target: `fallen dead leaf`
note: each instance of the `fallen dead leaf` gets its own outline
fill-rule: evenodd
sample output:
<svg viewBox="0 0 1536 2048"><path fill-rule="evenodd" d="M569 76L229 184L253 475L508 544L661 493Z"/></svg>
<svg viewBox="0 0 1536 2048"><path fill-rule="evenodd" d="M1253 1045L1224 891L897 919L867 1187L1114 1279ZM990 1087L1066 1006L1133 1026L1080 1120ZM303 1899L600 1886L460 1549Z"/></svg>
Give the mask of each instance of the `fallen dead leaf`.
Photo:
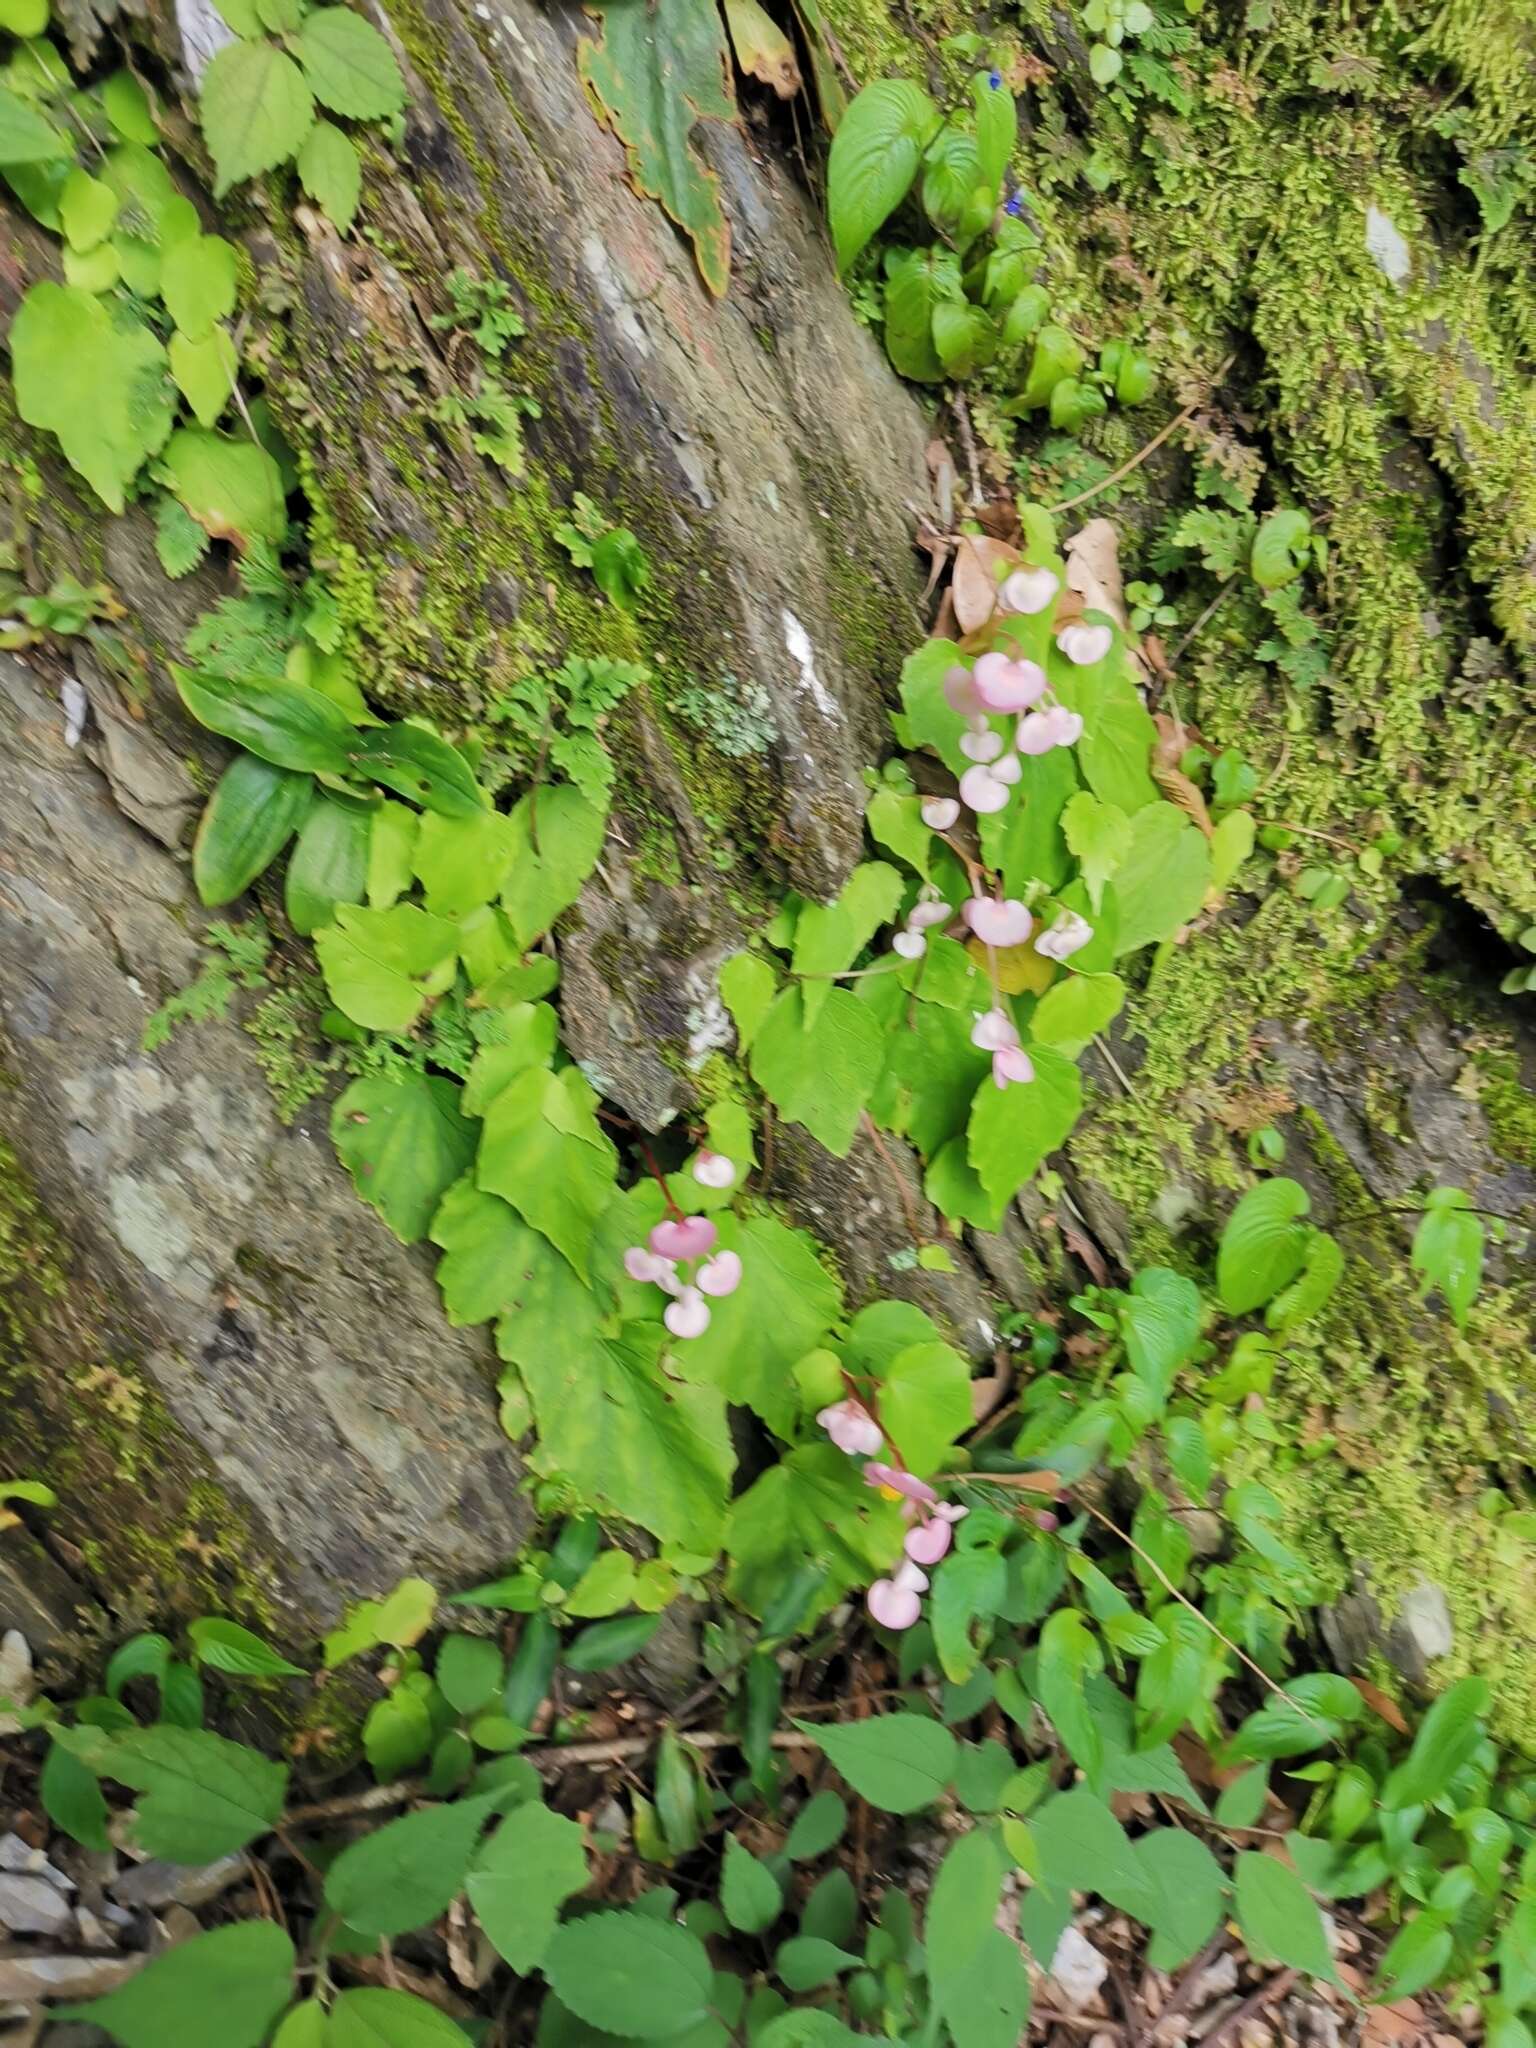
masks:
<svg viewBox="0 0 1536 2048"><path fill-rule="evenodd" d="M724 9L736 59L742 71L770 87L780 99L790 99L801 89L802 79L790 41L757 0L724 0Z"/></svg>
<svg viewBox="0 0 1536 2048"><path fill-rule="evenodd" d="M993 621L998 611L998 589L1002 578L1021 562L1018 551L999 541L967 534L958 539L951 589L956 618L964 635L976 634Z"/></svg>
<svg viewBox="0 0 1536 2048"><path fill-rule="evenodd" d="M1411 1732L1408 1722L1394 1701L1379 1687L1365 1679L1353 1677L1349 1680L1366 1704L1395 1731L1406 1736Z"/></svg>
<svg viewBox="0 0 1536 2048"><path fill-rule="evenodd" d="M938 522L947 532L953 527L958 479L955 463L946 442L936 435L927 445L925 457L929 473L934 511Z"/></svg>
<svg viewBox="0 0 1536 2048"><path fill-rule="evenodd" d="M1095 518L1064 543L1067 588L1079 593L1086 609L1104 611L1125 632L1130 631L1125 607L1116 528L1107 518Z"/></svg>
<svg viewBox="0 0 1536 2048"><path fill-rule="evenodd" d="M1423 2007L1414 1999L1404 1999L1391 2006L1372 2005L1367 2010L1362 2037L1365 2048L1392 2048L1392 2044L1408 2043L1417 2039L1425 2032L1425 2016Z"/></svg>
<svg viewBox="0 0 1536 2048"><path fill-rule="evenodd" d="M973 1424L979 1424L995 1413L1005 1400L1013 1384L1014 1372L1012 1362L1004 1354L993 1373L972 1380L970 1389L972 1418Z"/></svg>

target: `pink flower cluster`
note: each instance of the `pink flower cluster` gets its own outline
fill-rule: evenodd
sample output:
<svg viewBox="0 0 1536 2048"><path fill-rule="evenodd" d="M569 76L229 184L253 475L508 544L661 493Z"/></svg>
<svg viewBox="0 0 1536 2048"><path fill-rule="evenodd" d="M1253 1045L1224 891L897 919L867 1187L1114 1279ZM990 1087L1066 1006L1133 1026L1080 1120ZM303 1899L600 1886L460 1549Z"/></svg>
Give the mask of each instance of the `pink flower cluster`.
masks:
<svg viewBox="0 0 1536 2048"><path fill-rule="evenodd" d="M968 725L958 745L973 765L960 778L960 801L977 814L997 812L1007 805L1010 790L1022 777L1021 756L1037 756L1078 741L1084 730L1082 718L1052 697L1046 672L1037 662L993 650L980 656L972 669L956 664L943 680L946 702ZM1062 627L1055 640L1058 651L1075 666L1094 666L1110 653L1115 638L1110 625L1079 620ZM998 594L1005 610L1036 613L1052 602L1059 586L1054 573L1045 569L1017 570L1005 580ZM991 716L1017 716L1012 749L990 723Z"/></svg>
<svg viewBox="0 0 1536 2048"><path fill-rule="evenodd" d="M902 959L915 960L922 958L927 949L927 933L930 928L949 922L954 914L947 902L933 886L925 884L907 917L905 927L892 941L893 949Z"/></svg>
<svg viewBox="0 0 1536 2048"><path fill-rule="evenodd" d="M978 1013L971 1032L971 1043L992 1055L992 1077L995 1085L1001 1090L1012 1083L1027 1083L1033 1081L1035 1073L1032 1063L1022 1047L1017 1028L1011 1016L998 1000L989 1011Z"/></svg>
<svg viewBox="0 0 1536 2048"><path fill-rule="evenodd" d="M709 1328L710 1312L706 1297L723 1298L735 1292L742 1278L742 1262L735 1250L715 1250L718 1237L717 1225L703 1215L668 1217L651 1229L646 1245L627 1248L622 1262L629 1277L640 1284L655 1284L672 1297L662 1318L674 1338L695 1339Z"/></svg>
<svg viewBox="0 0 1536 2048"><path fill-rule="evenodd" d="M855 1398L849 1397L820 1411L816 1419L834 1444L848 1455L867 1458L862 1477L870 1487L901 1497L903 1519L909 1524L903 1543L903 1554L889 1576L879 1578L869 1587L865 1602L872 1617L883 1626L899 1631L913 1625L920 1616L920 1596L930 1584L924 1567L938 1564L952 1547L954 1525L969 1512L965 1507L940 1502L934 1488L905 1470L875 1459L873 1454L884 1447L883 1434L873 1415Z"/></svg>

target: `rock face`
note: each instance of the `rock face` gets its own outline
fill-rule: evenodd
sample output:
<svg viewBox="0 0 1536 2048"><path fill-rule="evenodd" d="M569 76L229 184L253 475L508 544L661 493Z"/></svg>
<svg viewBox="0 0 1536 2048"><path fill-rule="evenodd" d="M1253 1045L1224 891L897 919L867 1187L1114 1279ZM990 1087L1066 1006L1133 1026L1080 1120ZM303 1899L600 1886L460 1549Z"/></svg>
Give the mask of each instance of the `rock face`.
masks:
<svg viewBox="0 0 1536 2048"><path fill-rule="evenodd" d="M384 1589L410 1567L456 1575L483 1568L515 1548L527 1514L516 1494L520 1469L496 1426L487 1345L447 1328L428 1269L397 1246L336 1165L320 1106L287 1130L278 1122L249 1041L233 1020L209 1020L151 1054L141 1042L160 989L181 987L198 971L197 912L185 865L119 812L107 776L87 757L105 744L66 748L58 704L19 663L0 662L0 727L8 770L0 803L0 1009L10 1081L0 1115L48 1216L66 1220L78 1274L67 1319L47 1300L30 1340L40 1351L6 1428L10 1456L30 1441L54 1473L101 1478L108 1498L93 1500L68 1482L58 1527L70 1536L105 1527L114 1501L128 1521L136 1473L148 1495L180 1493L189 1573L195 1544L228 1550L207 1477L254 1525L246 1560L305 1615L333 1613L341 1598ZM110 1473L77 1440L82 1415L101 1403L118 1409ZM117 1597L131 1592L134 1558L126 1529L121 1552L99 1559ZM174 1571L161 1568L157 1593L174 1587Z"/></svg>

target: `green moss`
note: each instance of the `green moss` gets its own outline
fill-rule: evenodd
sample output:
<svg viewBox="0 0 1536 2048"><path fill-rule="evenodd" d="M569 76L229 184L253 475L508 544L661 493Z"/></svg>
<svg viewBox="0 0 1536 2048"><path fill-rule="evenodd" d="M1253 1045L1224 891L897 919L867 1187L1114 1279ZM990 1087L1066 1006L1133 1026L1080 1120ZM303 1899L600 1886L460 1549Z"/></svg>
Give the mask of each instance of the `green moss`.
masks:
<svg viewBox="0 0 1536 2048"><path fill-rule="evenodd" d="M1483 1044L1473 1050L1473 1063L1478 1078L1477 1095L1485 1116L1494 1148L1508 1163L1536 1170L1536 1092L1522 1082L1515 1053L1508 1044Z"/></svg>
<svg viewBox="0 0 1536 2048"><path fill-rule="evenodd" d="M76 1271L69 1244L48 1216L13 1148L0 1138L0 1397L6 1412L6 1468L45 1476L61 1497L50 1524L77 1545L103 1602L128 1625L154 1617L181 1618L213 1609L267 1625L274 1616L271 1575L250 1517L202 1472L155 1388L122 1347L104 1334L116 1322L94 1283Z"/></svg>

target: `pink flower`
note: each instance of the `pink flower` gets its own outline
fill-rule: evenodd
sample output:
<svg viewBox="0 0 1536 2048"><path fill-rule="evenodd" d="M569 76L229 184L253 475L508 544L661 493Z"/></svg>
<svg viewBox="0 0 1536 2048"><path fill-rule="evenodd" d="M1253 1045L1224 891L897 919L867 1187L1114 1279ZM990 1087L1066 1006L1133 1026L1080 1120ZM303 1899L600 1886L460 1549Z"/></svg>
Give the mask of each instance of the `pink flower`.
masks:
<svg viewBox="0 0 1536 2048"><path fill-rule="evenodd" d="M983 943L997 947L1014 947L1027 941L1033 925L1032 916L1021 900L1010 898L1002 900L976 896L962 905L962 916L971 930Z"/></svg>
<svg viewBox="0 0 1536 2048"><path fill-rule="evenodd" d="M961 752L974 762L983 764L992 762L1003 752L1005 743L1001 735L987 727L979 731L969 731L961 735L958 743Z"/></svg>
<svg viewBox="0 0 1536 2048"><path fill-rule="evenodd" d="M977 1015L970 1034L971 1043L981 1050L994 1053L1019 1044L1018 1032L1010 1014L999 1006Z"/></svg>
<svg viewBox="0 0 1536 2048"><path fill-rule="evenodd" d="M922 1566L930 1566L938 1563L949 1552L953 1539L953 1524L946 1519L936 1516L909 1529L904 1540L904 1547L907 1557Z"/></svg>
<svg viewBox="0 0 1536 2048"><path fill-rule="evenodd" d="M1093 929L1083 917L1068 909L1059 914L1050 927L1036 939L1036 952L1045 957L1062 963L1091 942L1094 935Z"/></svg>
<svg viewBox="0 0 1536 2048"><path fill-rule="evenodd" d="M1084 721L1080 715L1057 703L1048 708L1044 715L1054 745L1064 747L1074 745L1081 737L1084 730Z"/></svg>
<svg viewBox="0 0 1536 2048"><path fill-rule="evenodd" d="M960 809L958 802L952 798L927 798L920 805L920 814L925 825L938 832L947 832L958 820Z"/></svg>
<svg viewBox="0 0 1536 2048"><path fill-rule="evenodd" d="M992 1067L992 1076L995 1086L1002 1089L1011 1083L1028 1083L1034 1079L1034 1069L1026 1053L1018 1046L1000 1048L993 1054Z"/></svg>
<svg viewBox="0 0 1536 2048"><path fill-rule="evenodd" d="M908 915L907 922L909 928L922 929L947 922L954 916L947 902L941 899L930 899L926 895L914 905Z"/></svg>
<svg viewBox="0 0 1536 2048"><path fill-rule="evenodd" d="M1057 636L1056 645L1066 659L1077 666L1090 666L1099 662L1109 653L1114 641L1113 629L1107 624L1091 624L1081 621L1065 626Z"/></svg>
<svg viewBox="0 0 1536 2048"><path fill-rule="evenodd" d="M873 1619L882 1626L898 1631L912 1626L919 1617L921 1610L919 1594L927 1589L929 1582L925 1574L910 1560L904 1560L893 1576L875 1581L868 1590L865 1603Z"/></svg>
<svg viewBox="0 0 1536 2048"><path fill-rule="evenodd" d="M670 1302L664 1312L663 1320L671 1334L680 1339L694 1339L706 1332L710 1322L710 1310L698 1288L690 1286L684 1288L676 1300Z"/></svg>
<svg viewBox="0 0 1536 2048"><path fill-rule="evenodd" d="M979 814L995 813L1005 807L1008 801L1008 786L984 766L970 768L962 777L959 786L961 799L970 810Z"/></svg>
<svg viewBox="0 0 1536 2048"><path fill-rule="evenodd" d="M945 698L950 708L960 716L972 716L982 711L981 701L976 692L971 670L956 664L946 672L942 685Z"/></svg>
<svg viewBox="0 0 1536 2048"><path fill-rule="evenodd" d="M716 1225L703 1215L696 1215L688 1218L668 1218L657 1224L649 1234L648 1242L652 1251L669 1260L689 1260L705 1256L714 1248L718 1234Z"/></svg>
<svg viewBox="0 0 1536 2048"><path fill-rule="evenodd" d="M873 1487L889 1489L912 1501L932 1505L938 1498L933 1488L910 1473L886 1464L871 1462L864 1467L863 1476L866 1483Z"/></svg>
<svg viewBox="0 0 1536 2048"><path fill-rule="evenodd" d="M866 1409L856 1400L848 1398L817 1413L816 1420L837 1448L851 1456L872 1456L884 1446L880 1428Z"/></svg>
<svg viewBox="0 0 1536 2048"><path fill-rule="evenodd" d="M643 1247L634 1246L627 1249L623 1259L625 1271L632 1280L642 1284L666 1284L675 1278L675 1262Z"/></svg>
<svg viewBox="0 0 1536 2048"><path fill-rule="evenodd" d="M736 1251L727 1249L720 1251L698 1268L696 1276L696 1285L705 1294L715 1298L724 1298L735 1292L742 1278L742 1262Z"/></svg>
<svg viewBox="0 0 1536 2048"><path fill-rule="evenodd" d="M695 1157L691 1169L693 1178L701 1185L720 1190L731 1187L737 1178L736 1165L726 1156L702 1148Z"/></svg>
<svg viewBox="0 0 1536 2048"><path fill-rule="evenodd" d="M990 765L990 772L997 782L1010 786L1017 784L1022 776L1022 765L1017 753L1006 753Z"/></svg>
<svg viewBox="0 0 1536 2048"><path fill-rule="evenodd" d="M983 705L992 712L1009 713L1025 710L1042 696L1048 687L1045 672L1035 663L1026 659L1013 660L996 651L980 656L973 673L973 686Z"/></svg>
<svg viewBox="0 0 1536 2048"><path fill-rule="evenodd" d="M1002 605L1011 612L1032 616L1048 607L1059 589L1059 579L1048 568L1027 566L1011 573L1002 584L999 594Z"/></svg>
<svg viewBox="0 0 1536 2048"><path fill-rule="evenodd" d="M1052 1510L1034 1510L1033 1520L1036 1527L1047 1533L1052 1533L1060 1527L1059 1517Z"/></svg>
<svg viewBox="0 0 1536 2048"><path fill-rule="evenodd" d="M892 941L892 946L895 953L903 959L914 961L923 957L927 949L927 941L922 932L908 929L897 934Z"/></svg>

